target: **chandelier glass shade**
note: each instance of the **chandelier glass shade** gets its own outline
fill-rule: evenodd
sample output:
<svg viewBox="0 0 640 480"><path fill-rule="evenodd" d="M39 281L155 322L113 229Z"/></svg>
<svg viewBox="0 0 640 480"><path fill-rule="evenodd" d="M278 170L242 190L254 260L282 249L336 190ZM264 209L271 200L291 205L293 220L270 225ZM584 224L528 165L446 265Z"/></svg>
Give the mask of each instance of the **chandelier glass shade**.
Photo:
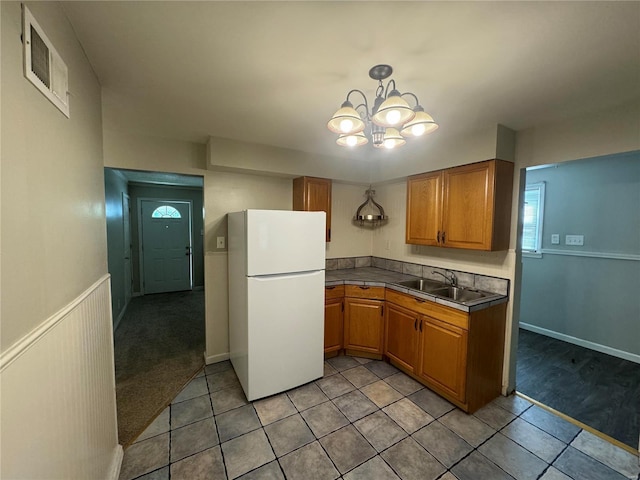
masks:
<svg viewBox="0 0 640 480"><path fill-rule="evenodd" d="M404 145L407 137L416 137L428 134L436 130L438 125L431 116L424 111L415 94L410 92L400 93L396 88L394 80L389 80L385 88L382 82L392 74L392 67L388 65L376 65L370 69L369 76L379 82L376 92L376 96L371 111L365 94L356 88L349 92L345 101L328 122L328 130L340 134L336 142L340 146L354 147L367 144L371 140L374 147L379 148L393 148ZM350 100L350 96L357 93L362 96L363 102L354 107ZM413 107L402 97L412 97L415 104Z"/></svg>

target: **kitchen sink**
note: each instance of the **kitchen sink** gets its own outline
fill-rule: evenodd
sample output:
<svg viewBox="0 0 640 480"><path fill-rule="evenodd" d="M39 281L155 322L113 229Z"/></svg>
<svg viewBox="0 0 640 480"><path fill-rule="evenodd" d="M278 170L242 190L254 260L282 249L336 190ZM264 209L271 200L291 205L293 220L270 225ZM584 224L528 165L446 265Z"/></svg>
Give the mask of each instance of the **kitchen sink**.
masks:
<svg viewBox="0 0 640 480"><path fill-rule="evenodd" d="M468 290L463 288L452 286L446 287L430 291L429 293L439 297L448 298L457 301L462 302L466 302L476 300L487 296L486 294L478 291Z"/></svg>
<svg viewBox="0 0 640 480"><path fill-rule="evenodd" d="M423 279L414 279L416 280L411 280L400 282L397 284L405 287L426 292L430 292L437 289L441 289L445 286L443 283L435 280Z"/></svg>
<svg viewBox="0 0 640 480"><path fill-rule="evenodd" d="M400 282L398 282L398 285L417 290L442 298L446 298L463 303L477 300L492 295L487 293L455 286L449 286L439 281L427 279L416 279Z"/></svg>

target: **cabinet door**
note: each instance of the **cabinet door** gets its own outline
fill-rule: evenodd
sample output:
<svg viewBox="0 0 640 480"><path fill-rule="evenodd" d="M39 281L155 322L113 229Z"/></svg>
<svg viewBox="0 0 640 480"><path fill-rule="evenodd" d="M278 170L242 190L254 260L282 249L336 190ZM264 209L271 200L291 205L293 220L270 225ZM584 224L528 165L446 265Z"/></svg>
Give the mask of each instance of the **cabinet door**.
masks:
<svg viewBox="0 0 640 480"><path fill-rule="evenodd" d="M443 174L444 189L443 210L443 216L444 246L449 247L482 250L491 250L494 198L494 184L495 162L489 161L463 166L445 170Z"/></svg>
<svg viewBox="0 0 640 480"><path fill-rule="evenodd" d="M345 326L344 332L345 334L344 341L346 349L358 350L382 355L383 349L384 319L383 316L384 310L382 301L354 298L345 298L345 314L344 318Z"/></svg>
<svg viewBox="0 0 640 480"><path fill-rule="evenodd" d="M406 225L406 243L424 245L439 245L442 226L441 216L442 208L442 173L438 171L409 177L407 181L407 202Z"/></svg>
<svg viewBox="0 0 640 480"><path fill-rule="evenodd" d="M342 298L335 298L331 299L325 300L325 314L324 343L324 349L325 353L341 350L343 347L343 333L344 329L343 320L343 316L344 306Z"/></svg>
<svg viewBox="0 0 640 480"><path fill-rule="evenodd" d="M396 361L409 372L414 373L417 357L419 333L418 328L419 318L419 314L398 306L391 303L386 303L385 332L385 355Z"/></svg>
<svg viewBox="0 0 640 480"><path fill-rule="evenodd" d="M467 331L460 328L423 315L421 321L420 358L417 375L436 388L464 403L466 399L466 372L467 350Z"/></svg>
<svg viewBox="0 0 640 480"><path fill-rule="evenodd" d="M330 179L311 177L300 177L293 180L293 210L312 211L322 211L326 212L326 241L329 242L331 238L331 191L332 183Z"/></svg>

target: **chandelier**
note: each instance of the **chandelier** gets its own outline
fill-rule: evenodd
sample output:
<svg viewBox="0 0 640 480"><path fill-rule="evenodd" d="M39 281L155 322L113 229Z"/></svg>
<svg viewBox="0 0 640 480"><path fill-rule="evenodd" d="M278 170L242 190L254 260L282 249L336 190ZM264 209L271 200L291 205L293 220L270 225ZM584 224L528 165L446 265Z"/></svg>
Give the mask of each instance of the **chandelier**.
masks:
<svg viewBox="0 0 640 480"><path fill-rule="evenodd" d="M376 96L371 111L365 94L361 90L353 89L348 93L345 101L327 124L329 130L340 135L335 143L339 145L353 147L367 144L371 138L374 148L392 148L404 145L407 137L416 137L428 134L436 130L438 125L419 103L418 98L411 92L400 93L396 88L395 81L390 79L385 88L382 82L392 74L393 70L391 66L382 64L372 67L369 71L369 77L379 82L376 92ZM363 102L354 107L349 98L353 93L358 93L363 97ZM412 97L416 105L412 108L403 97Z"/></svg>

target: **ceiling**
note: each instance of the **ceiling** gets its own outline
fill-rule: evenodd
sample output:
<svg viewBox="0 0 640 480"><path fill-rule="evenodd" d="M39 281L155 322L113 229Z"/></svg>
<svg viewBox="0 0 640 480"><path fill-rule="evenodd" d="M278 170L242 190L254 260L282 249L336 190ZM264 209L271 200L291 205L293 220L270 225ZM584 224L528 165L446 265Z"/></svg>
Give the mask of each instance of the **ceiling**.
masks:
<svg viewBox="0 0 640 480"><path fill-rule="evenodd" d="M452 138L500 124L518 130L607 108L640 98L640 2L307 2L136 2L73 2L62 4L103 88L103 114L106 128L198 142L214 136L335 156L366 157L373 149L370 144L355 151L338 146L325 124L353 88L362 89L372 101L377 83L368 77L369 68L378 63L392 64L398 90L414 92L441 128L432 134ZM428 137L412 142L430 142Z"/></svg>

